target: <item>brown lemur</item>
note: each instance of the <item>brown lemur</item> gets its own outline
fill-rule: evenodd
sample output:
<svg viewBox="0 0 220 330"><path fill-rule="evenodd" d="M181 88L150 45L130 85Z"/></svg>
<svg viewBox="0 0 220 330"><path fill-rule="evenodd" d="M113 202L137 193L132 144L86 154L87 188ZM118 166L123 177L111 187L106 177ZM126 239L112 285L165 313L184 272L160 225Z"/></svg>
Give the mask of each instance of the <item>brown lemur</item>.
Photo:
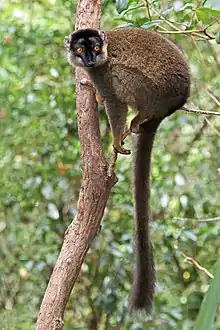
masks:
<svg viewBox="0 0 220 330"><path fill-rule="evenodd" d="M155 274L152 248L149 236L149 227L150 217L149 213L150 181L150 165L152 148L155 134L162 120L184 105L189 95L190 84L189 67L181 51L174 43L157 33L140 28L127 28L112 31L102 31L90 29L78 30L65 39L65 46L68 52L68 61L74 67L80 67L86 70L104 102L105 107L113 135L113 146L116 151L123 154L130 154L129 150L124 149L122 142L124 135L128 106L136 109L137 113L130 125L130 132L134 133L136 142L133 152L134 156L133 163L133 178L135 213L135 243L136 265L133 282L131 298L131 307L135 310L145 310L148 314L152 307L153 296L155 289Z"/></svg>

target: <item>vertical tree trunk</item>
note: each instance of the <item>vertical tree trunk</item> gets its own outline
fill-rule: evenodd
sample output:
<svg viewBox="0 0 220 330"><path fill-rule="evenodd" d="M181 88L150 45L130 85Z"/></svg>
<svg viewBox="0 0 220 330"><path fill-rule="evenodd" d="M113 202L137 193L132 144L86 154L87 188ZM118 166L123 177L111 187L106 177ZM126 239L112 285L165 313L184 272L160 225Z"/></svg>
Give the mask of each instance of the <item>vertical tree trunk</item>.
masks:
<svg viewBox="0 0 220 330"><path fill-rule="evenodd" d="M83 178L78 202L77 215L66 231L62 248L45 293L39 312L36 328L38 330L59 330L63 328L63 318L66 305L84 259L93 239L99 231L100 224L111 189L117 180L113 172L108 170L108 165L104 156L100 141L100 135L98 121L98 114L93 91L89 86L80 87L78 83L76 87L77 95L78 130L82 153L83 161ZM76 28L79 29L87 27L95 28L99 28L101 15L101 0L79 0L77 8ZM84 78L88 78L85 73L78 71L76 74L76 82Z"/></svg>

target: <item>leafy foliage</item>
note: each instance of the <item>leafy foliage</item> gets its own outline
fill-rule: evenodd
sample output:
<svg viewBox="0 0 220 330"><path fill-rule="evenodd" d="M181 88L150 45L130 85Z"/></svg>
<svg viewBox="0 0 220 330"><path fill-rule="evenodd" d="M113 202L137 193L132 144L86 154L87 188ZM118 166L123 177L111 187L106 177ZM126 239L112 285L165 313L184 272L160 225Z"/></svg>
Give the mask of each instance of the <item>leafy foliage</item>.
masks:
<svg viewBox="0 0 220 330"><path fill-rule="evenodd" d="M0 221L1 281L0 316L3 329L29 329L33 328L42 297L62 243L63 233L75 214L82 172L77 127L76 113L74 108L75 94L72 72L67 62L63 48L63 39L72 29L71 15L75 10L75 2L63 0L23 1L4 1L1 5L0 36L1 40L0 53L1 60L0 77ZM152 181L151 202L153 219L151 231L157 270L157 293L152 317L147 321L143 315L130 315L127 308L133 266L132 242L132 227L131 158L120 156L117 165L118 184L114 188L106 210L101 232L88 254L70 300L65 318L65 329L144 329L192 329L202 300L209 285L209 279L206 274L185 261L185 256L190 256L212 273L213 268L220 251L219 238L219 218L220 214L218 184L219 178L219 120L215 117L208 117L179 112L164 121L156 139L152 169ZM103 27L127 25L156 29L177 40L188 56L192 75L192 90L188 107L217 111L217 106L220 94L218 29L214 23L220 15L218 1L206 1L203 7L195 1L154 1L146 3L142 1L117 1L115 5L108 0L104 5ZM104 148L110 150L110 134L104 111L100 108L101 126ZM219 315L215 320L215 329L220 325ZM202 30L192 34L191 30ZM203 30L209 25L208 31Z"/></svg>

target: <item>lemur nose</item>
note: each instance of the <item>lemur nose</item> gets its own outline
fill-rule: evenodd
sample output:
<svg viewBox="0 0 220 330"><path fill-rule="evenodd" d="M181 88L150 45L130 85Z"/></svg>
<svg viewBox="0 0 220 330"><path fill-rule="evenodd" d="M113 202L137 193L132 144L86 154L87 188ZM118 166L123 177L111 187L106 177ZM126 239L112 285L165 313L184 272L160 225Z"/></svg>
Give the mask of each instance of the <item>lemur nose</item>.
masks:
<svg viewBox="0 0 220 330"><path fill-rule="evenodd" d="M85 65L89 67L94 66L95 62L91 61L87 63L87 64Z"/></svg>

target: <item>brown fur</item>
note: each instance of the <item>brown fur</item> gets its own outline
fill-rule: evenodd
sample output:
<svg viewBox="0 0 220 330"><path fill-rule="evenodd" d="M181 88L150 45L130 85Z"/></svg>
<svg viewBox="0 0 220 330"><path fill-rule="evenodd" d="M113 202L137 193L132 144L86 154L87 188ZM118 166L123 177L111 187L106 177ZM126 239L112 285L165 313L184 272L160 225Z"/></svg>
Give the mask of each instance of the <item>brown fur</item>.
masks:
<svg viewBox="0 0 220 330"><path fill-rule="evenodd" d="M94 36L99 35L102 43L102 53L96 57L95 65L90 68L84 67L88 72L100 95L103 100L110 123L113 135L113 146L118 152L127 153L129 152L121 146L121 142L126 122L127 107L130 106L136 109L137 114L132 121L130 128L131 132L136 133L133 152L134 156L133 163L133 177L135 208L135 243L136 265L132 290L131 301L132 308L136 310L143 309L147 312L151 310L155 285L155 275L152 249L149 234L149 217L150 179L149 180L151 155L155 133L161 121L184 104L188 98L190 82L188 65L180 49L173 43L155 32L151 32L140 28L131 28L105 32L95 31ZM68 39L70 45L72 39L92 34L92 29L74 32ZM70 64L74 66L83 66L80 59L76 59L70 50L68 57Z"/></svg>

